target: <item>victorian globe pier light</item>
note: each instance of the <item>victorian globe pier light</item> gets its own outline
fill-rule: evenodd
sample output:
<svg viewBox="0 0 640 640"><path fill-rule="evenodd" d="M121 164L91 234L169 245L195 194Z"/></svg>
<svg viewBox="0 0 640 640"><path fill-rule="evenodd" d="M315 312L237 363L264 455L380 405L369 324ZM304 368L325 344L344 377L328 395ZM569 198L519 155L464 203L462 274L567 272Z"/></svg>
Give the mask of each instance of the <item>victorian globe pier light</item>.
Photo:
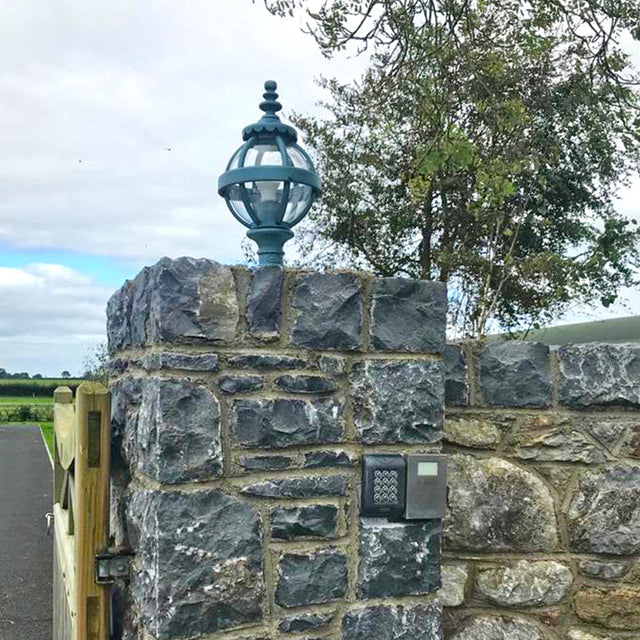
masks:
<svg viewBox="0 0 640 640"><path fill-rule="evenodd" d="M244 128L242 135L244 143L233 155L218 182L218 193L224 198L229 209L236 219L248 228L247 236L258 244L259 265L283 265L283 245L294 236L291 229L305 217L321 189L321 182L308 155L297 143L297 133L293 127L282 122L277 114L283 107L277 100L276 82L267 80L264 85L264 101L259 105L264 114L259 121Z"/></svg>

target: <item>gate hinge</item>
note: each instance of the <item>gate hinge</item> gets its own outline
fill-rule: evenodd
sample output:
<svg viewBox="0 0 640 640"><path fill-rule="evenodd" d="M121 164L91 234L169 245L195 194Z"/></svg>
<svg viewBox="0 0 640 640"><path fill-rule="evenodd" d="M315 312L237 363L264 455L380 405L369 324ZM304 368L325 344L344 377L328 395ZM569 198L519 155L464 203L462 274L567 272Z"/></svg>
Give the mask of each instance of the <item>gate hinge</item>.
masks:
<svg viewBox="0 0 640 640"><path fill-rule="evenodd" d="M130 571L130 565L132 554L129 550L121 549L108 549L99 553L95 557L95 582L99 585L109 585L115 582L116 578L128 578Z"/></svg>

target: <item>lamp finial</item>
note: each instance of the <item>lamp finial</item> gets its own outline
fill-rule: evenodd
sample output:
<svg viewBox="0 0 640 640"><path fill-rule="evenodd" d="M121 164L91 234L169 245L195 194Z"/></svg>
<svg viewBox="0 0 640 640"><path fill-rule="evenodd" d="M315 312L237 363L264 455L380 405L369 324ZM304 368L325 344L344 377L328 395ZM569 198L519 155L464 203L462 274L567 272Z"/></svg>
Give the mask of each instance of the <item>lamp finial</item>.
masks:
<svg viewBox="0 0 640 640"><path fill-rule="evenodd" d="M267 114L267 115L277 117L276 113L282 109L282 105L277 101L278 95L276 92L277 84L275 81L269 80L264 83L265 92L263 95L264 101L260 103L259 108Z"/></svg>

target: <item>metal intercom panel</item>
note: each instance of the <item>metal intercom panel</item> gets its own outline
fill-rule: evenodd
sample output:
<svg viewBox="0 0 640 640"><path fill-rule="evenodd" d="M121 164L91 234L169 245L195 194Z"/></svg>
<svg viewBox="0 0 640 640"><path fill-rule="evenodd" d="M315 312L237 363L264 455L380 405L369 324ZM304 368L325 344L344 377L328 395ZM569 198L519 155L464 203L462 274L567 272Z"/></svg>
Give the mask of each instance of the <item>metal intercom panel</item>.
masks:
<svg viewBox="0 0 640 640"><path fill-rule="evenodd" d="M440 519L444 517L446 507L447 487L447 464L444 457L431 455L407 455L407 480L405 514L405 519Z"/></svg>
<svg viewBox="0 0 640 640"><path fill-rule="evenodd" d="M363 457L362 472L361 515L365 517L385 517L391 520L403 520L440 519L445 515L447 488L446 460L443 456L422 454L368 454Z"/></svg>
<svg viewBox="0 0 640 640"><path fill-rule="evenodd" d="M381 517L386 517L390 519L400 519L404 516L406 488L406 465L404 456L397 454L372 454L364 456L362 474L362 505L361 512L362 516Z"/></svg>

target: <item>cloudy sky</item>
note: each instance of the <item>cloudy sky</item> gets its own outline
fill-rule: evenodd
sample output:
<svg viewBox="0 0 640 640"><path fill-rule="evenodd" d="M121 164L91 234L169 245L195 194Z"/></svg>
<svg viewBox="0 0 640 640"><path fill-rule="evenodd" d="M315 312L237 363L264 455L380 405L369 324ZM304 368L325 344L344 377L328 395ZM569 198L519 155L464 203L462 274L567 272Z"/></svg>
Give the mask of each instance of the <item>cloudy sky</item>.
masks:
<svg viewBox="0 0 640 640"><path fill-rule="evenodd" d="M58 376L63 369L80 374L83 357L105 337L105 301L125 280L164 255L206 257L229 263L241 262L243 229L233 220L215 190L216 181L232 152L241 143L240 130L258 117L263 81L277 79L284 109L310 113L322 96L312 80L322 73L347 79L359 73L363 62L345 59L329 62L320 55L312 39L301 33L299 20L270 17L259 0L192 0L186 2L127 0L22 0L3 3L0 19L0 355L0 368ZM640 187L624 192L620 208L633 215L640 215ZM640 301L632 294L629 308L617 307L613 315L640 313Z"/></svg>

